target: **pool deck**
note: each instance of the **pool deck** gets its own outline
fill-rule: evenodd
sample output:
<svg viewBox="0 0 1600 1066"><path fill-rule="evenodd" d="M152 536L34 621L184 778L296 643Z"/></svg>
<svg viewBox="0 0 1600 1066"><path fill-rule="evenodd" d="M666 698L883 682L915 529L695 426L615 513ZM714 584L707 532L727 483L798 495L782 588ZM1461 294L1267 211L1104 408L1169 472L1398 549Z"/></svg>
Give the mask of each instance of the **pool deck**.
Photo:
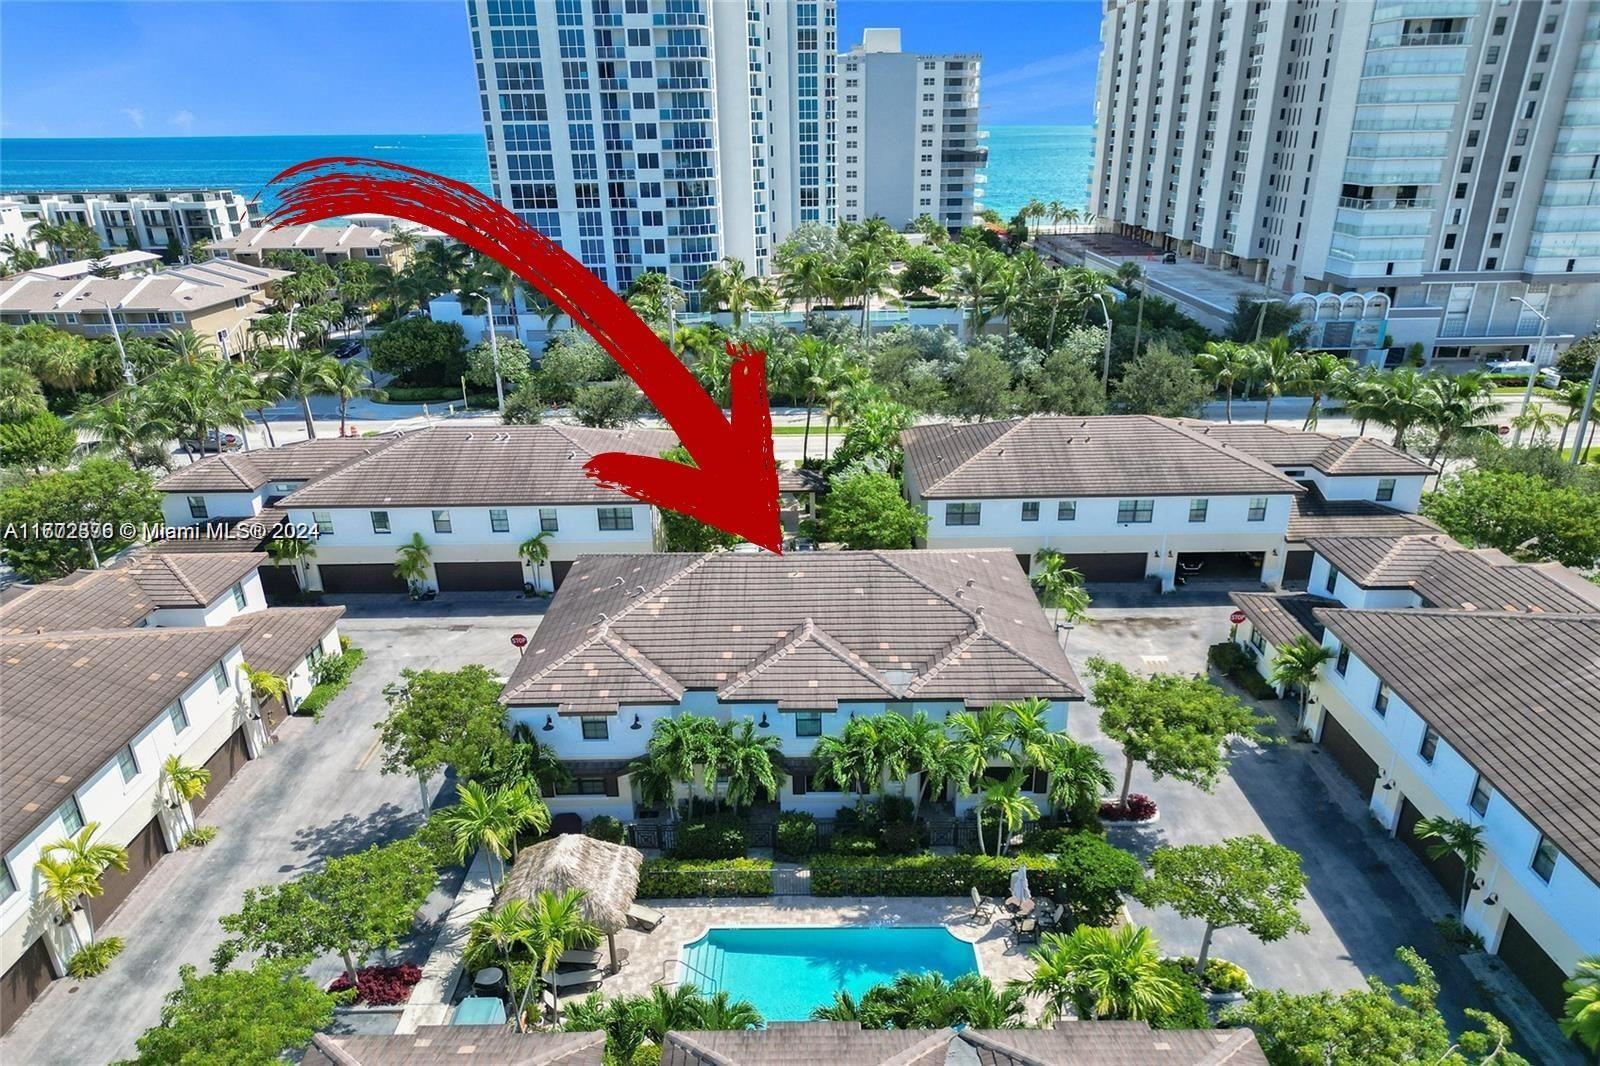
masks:
<svg viewBox="0 0 1600 1066"><path fill-rule="evenodd" d="M893 925L917 926L942 925L958 938L976 945L980 971L998 986L1013 978L1026 978L1032 970L1026 958L1033 945L1014 946L1004 922L973 922L971 900L947 898L820 897L798 896L763 899L649 901L668 917L650 934L631 929L617 933L617 946L630 952L622 972L606 979L600 989L609 997L648 994L654 984L675 981L683 945L696 941L711 927L746 927L769 926L822 927Z"/></svg>

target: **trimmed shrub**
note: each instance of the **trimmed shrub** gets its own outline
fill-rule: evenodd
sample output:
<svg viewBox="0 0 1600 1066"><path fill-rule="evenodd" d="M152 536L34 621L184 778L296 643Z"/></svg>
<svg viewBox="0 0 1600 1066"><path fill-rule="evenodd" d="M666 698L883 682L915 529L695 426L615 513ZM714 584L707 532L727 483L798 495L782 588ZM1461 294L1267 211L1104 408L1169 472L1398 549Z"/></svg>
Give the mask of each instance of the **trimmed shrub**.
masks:
<svg viewBox="0 0 1600 1066"><path fill-rule="evenodd" d="M1151 1027L1158 1030L1193 1029L1208 1029L1213 1027L1205 1001L1192 973L1182 968L1179 962L1167 960L1160 963L1160 971L1180 988L1177 1005L1150 1021Z"/></svg>
<svg viewBox="0 0 1600 1066"><path fill-rule="evenodd" d="M875 856L879 850L878 839L859 833L840 833L833 836L830 841L829 849L833 854L847 856Z"/></svg>
<svg viewBox="0 0 1600 1066"><path fill-rule="evenodd" d="M906 822L892 822L885 825L881 831L879 841L881 852L892 855L912 855L921 850L924 844L923 831L916 825Z"/></svg>
<svg viewBox="0 0 1600 1066"><path fill-rule="evenodd" d="M817 843L817 831L815 819L811 814L804 812L786 812L781 814L777 825L776 850L782 856L792 859L806 858L815 850Z"/></svg>
<svg viewBox="0 0 1600 1066"><path fill-rule="evenodd" d="M1026 832L1018 849L1019 854L1028 855L1048 855L1060 851L1068 842L1079 834L1067 827L1046 827L1040 826Z"/></svg>
<svg viewBox="0 0 1600 1066"><path fill-rule="evenodd" d="M736 859L745 857L748 846L748 832L742 821L730 816L713 816L702 821L682 824L677 831L672 856L681 859Z"/></svg>
<svg viewBox="0 0 1600 1066"><path fill-rule="evenodd" d="M597 839L619 844L623 842L625 831L623 824L616 818L608 815L598 815L589 821L584 830L585 835Z"/></svg>
<svg viewBox="0 0 1600 1066"><path fill-rule="evenodd" d="M1078 834L1061 841L1055 859L1035 872L1031 863L1029 870L1030 886L1036 893L1046 894L1066 907L1064 918L1081 924L1104 925L1111 923L1121 906L1123 897L1134 892L1143 880L1143 868L1137 857L1094 834Z"/></svg>
<svg viewBox="0 0 1600 1066"><path fill-rule="evenodd" d="M643 899L746 897L770 896L772 892L771 861L765 859L738 858L717 860L647 859L642 866L636 895Z"/></svg>
<svg viewBox="0 0 1600 1066"><path fill-rule="evenodd" d="M124 939L119 936L105 936L92 943L86 945L72 955L67 961L66 968L68 976L77 979L86 979L100 975L109 967L112 961L124 948Z"/></svg>
<svg viewBox="0 0 1600 1066"><path fill-rule="evenodd" d="M358 969L355 1002L376 1006L390 1006L404 1003L409 999L412 989L421 979L421 971L416 965L402 964L395 966L377 966ZM352 986L348 975L342 974L328 986L328 992L340 992L349 990Z"/></svg>
<svg viewBox="0 0 1600 1066"><path fill-rule="evenodd" d="M886 825L911 823L915 816L915 805L911 798L894 795L882 795L875 803L877 815L880 822Z"/></svg>
<svg viewBox="0 0 1600 1066"><path fill-rule="evenodd" d="M1100 816L1102 820L1116 822L1142 822L1153 818L1158 812L1157 806L1151 798L1143 794L1129 793L1126 805L1121 805L1115 800L1107 800L1100 806Z"/></svg>
<svg viewBox="0 0 1600 1066"><path fill-rule="evenodd" d="M1211 646L1208 650L1208 661L1209 665L1241 687L1255 699L1279 699L1276 689L1258 671L1254 657L1236 642L1225 641Z"/></svg>
<svg viewBox="0 0 1600 1066"><path fill-rule="evenodd" d="M296 707L294 713L298 715L310 715L319 719L328 704L348 683L351 676L364 660L364 650L349 644L341 637L342 654L322 659L313 670L314 688Z"/></svg>
<svg viewBox="0 0 1600 1066"><path fill-rule="evenodd" d="M1244 993L1250 986L1248 975L1244 969L1231 961L1217 957L1208 958L1203 978L1197 977L1194 971L1196 957L1186 955L1168 961L1181 968L1186 981L1204 992L1223 993Z"/></svg>

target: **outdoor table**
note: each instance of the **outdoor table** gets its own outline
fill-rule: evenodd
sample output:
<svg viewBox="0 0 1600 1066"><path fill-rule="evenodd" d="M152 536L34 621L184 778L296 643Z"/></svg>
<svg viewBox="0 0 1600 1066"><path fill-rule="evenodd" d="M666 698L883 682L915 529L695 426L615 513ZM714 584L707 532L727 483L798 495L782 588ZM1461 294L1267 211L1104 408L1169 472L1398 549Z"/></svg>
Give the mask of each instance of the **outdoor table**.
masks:
<svg viewBox="0 0 1600 1066"><path fill-rule="evenodd" d="M1004 907L1016 917L1026 917L1034 911L1035 907L1034 899L1019 900L1014 897L1010 897L1005 902Z"/></svg>

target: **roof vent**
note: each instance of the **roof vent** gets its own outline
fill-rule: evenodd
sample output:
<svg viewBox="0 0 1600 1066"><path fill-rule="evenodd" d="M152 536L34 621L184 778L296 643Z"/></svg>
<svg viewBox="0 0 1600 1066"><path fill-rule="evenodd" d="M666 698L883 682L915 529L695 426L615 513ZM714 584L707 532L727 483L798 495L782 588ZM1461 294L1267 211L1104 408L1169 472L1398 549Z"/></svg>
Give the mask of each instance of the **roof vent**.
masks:
<svg viewBox="0 0 1600 1066"><path fill-rule="evenodd" d="M597 621L601 624L605 624L609 622L609 616L606 612L598 612Z"/></svg>
<svg viewBox="0 0 1600 1066"><path fill-rule="evenodd" d="M576 453L575 449L571 451L570 449L567 457L569 461L576 459Z"/></svg>
<svg viewBox="0 0 1600 1066"><path fill-rule="evenodd" d="M965 583L966 587L970 588L975 587L975 579L968 578Z"/></svg>
<svg viewBox="0 0 1600 1066"><path fill-rule="evenodd" d="M633 591L633 595L643 595L648 591L645 586L641 584L635 587Z"/></svg>
<svg viewBox="0 0 1600 1066"><path fill-rule="evenodd" d="M626 583L624 578L619 575L614 580L611 586L613 588L619 588L624 587Z"/></svg>
<svg viewBox="0 0 1600 1066"><path fill-rule="evenodd" d="M473 433L469 431L466 434L464 438L465 441L469 441L473 440Z"/></svg>

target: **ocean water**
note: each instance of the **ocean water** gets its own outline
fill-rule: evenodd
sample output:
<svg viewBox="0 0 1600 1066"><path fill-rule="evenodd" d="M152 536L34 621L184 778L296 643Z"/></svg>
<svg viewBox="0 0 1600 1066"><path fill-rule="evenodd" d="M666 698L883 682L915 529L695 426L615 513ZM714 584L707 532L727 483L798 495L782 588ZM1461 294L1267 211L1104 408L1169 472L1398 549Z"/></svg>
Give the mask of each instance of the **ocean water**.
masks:
<svg viewBox="0 0 1600 1066"><path fill-rule="evenodd" d="M0 138L0 192L52 189L156 187L224 187L252 196L261 194L265 210L276 206L266 182L282 170L301 161L328 156L357 156L383 159L439 173L488 190L488 168L483 139L475 134L455 135L408 135L53 139ZM989 129L986 204L1008 218L1030 198L1082 209L1093 161L1093 129L1087 126L997 126Z"/></svg>

